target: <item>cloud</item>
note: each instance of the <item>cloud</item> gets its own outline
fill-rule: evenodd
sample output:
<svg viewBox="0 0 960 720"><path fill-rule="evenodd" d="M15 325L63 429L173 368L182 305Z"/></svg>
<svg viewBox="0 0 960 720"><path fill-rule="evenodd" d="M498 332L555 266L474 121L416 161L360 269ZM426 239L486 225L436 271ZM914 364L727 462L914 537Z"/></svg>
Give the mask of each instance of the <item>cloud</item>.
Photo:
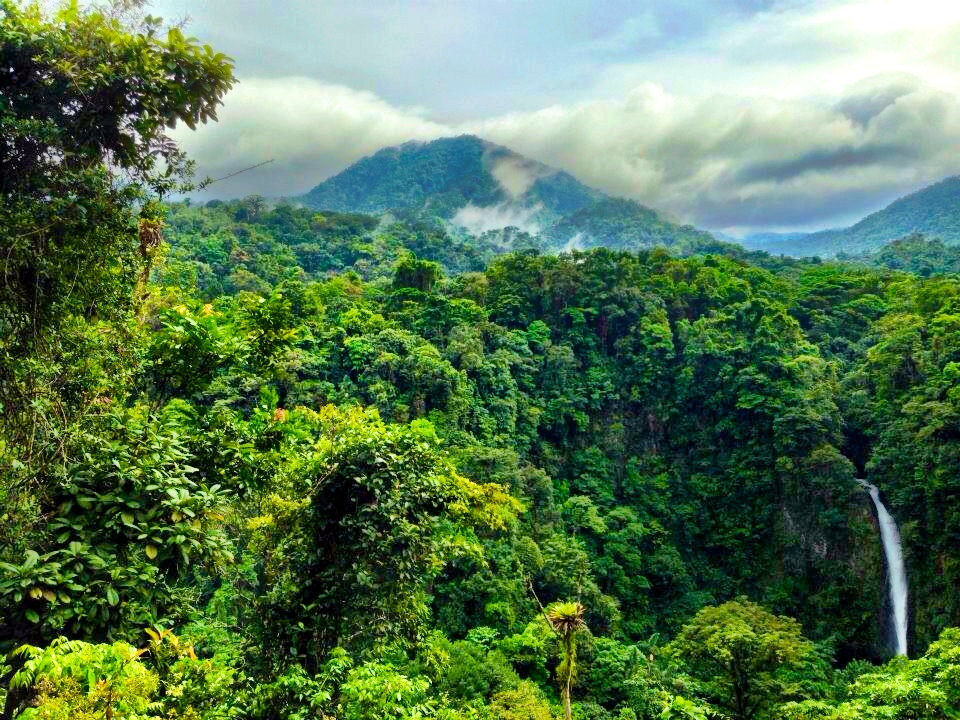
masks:
<svg viewBox="0 0 960 720"><path fill-rule="evenodd" d="M271 196L303 193L321 180L359 159L383 147L411 140L428 140L450 132L448 128L424 118L418 111L394 107L372 94L300 77L242 79L228 95L219 113L219 122L192 132L181 126L173 133L185 150L198 161L199 174L217 178L270 159L273 163L211 186L207 196L234 197L255 193Z"/></svg>
<svg viewBox="0 0 960 720"><path fill-rule="evenodd" d="M586 249L583 241L585 237L584 233L578 232L571 237L565 244L562 249L562 252L571 252Z"/></svg>
<svg viewBox="0 0 960 720"><path fill-rule="evenodd" d="M526 207L511 203L503 203L486 207L480 207L470 203L458 211L451 220L452 224L465 228L470 234L479 235L486 231L501 229L507 227L516 227L535 236L541 229L536 220L537 214L543 210L542 204Z"/></svg>
<svg viewBox="0 0 960 720"><path fill-rule="evenodd" d="M552 3L483 3L343 4L291 0L280 7L226 1L155 0L159 13L194 16L190 30L236 58L243 80L228 97L218 125L176 134L206 174L218 177L274 157L274 163L213 185L205 196L233 197L255 192L271 195L298 194L379 147L470 131L569 173L611 194L632 198L690 222L723 229L836 225L874 209L902 193L960 170L958 104L960 81L960 4L938 0L690 0L653 0L642 5L571 0L560 14ZM532 176L524 163L496 163L492 171L511 197L521 196Z"/></svg>
<svg viewBox="0 0 960 720"><path fill-rule="evenodd" d="M503 157L495 160L490 170L491 174L507 195L516 200L522 196L540 178L551 174L550 169L518 157Z"/></svg>
<svg viewBox="0 0 960 720"><path fill-rule="evenodd" d="M239 74L245 77L303 76L372 92L398 106L425 105L443 122L454 123L511 111L535 109L552 103L580 100L609 62L625 62L696 41L713 28L736 23L768 8L780 0L645 0L641 3L618 0L600 3L590 0L495 2L479 0L392 2L318 2L314 0L284 0L278 3L229 0L151 0L150 12L174 19L189 16L189 31L235 59Z"/></svg>
<svg viewBox="0 0 960 720"><path fill-rule="evenodd" d="M212 186L206 196L234 197L255 192L270 196L299 194L360 158L386 146L471 131L535 160L568 171L583 182L615 195L635 199L683 220L718 229L835 225L869 211L900 194L960 170L960 99L912 76L900 73L865 78L838 97L790 99L718 95L704 98L678 96L648 82L620 98L551 106L534 112L513 113L454 126L431 121L417 111L395 107L371 94L300 78L242 81L226 100L219 123L193 133L177 132L186 150L199 161L200 172L217 177L274 157L275 163ZM528 208L507 204L493 208L464 208L458 222L476 231L512 224L530 230L536 223ZM493 173L511 197L518 198L545 169L512 157L494 160Z"/></svg>
<svg viewBox="0 0 960 720"><path fill-rule="evenodd" d="M639 86L621 100L600 100L492 118L470 126L477 134L537 160L559 166L590 185L667 211L679 218L713 228L764 227L829 224L836 219L858 213L910 189L960 171L960 103L957 96L937 90L916 78L898 75L869 78L838 99L785 99L718 95L701 99L673 96L657 85Z"/></svg>
<svg viewBox="0 0 960 720"><path fill-rule="evenodd" d="M728 15L716 15L718 3L654 3L644 12L582 6L567 17L535 4L510 5L485 13L474 3L443 5L442 20L421 7L409 23L373 5L340 16L336 5L323 5L322 26L347 28L309 70L321 76L338 76L359 87L385 87L382 95L304 77L247 77L228 96L218 125L176 134L203 172L216 178L273 157L276 162L212 186L205 196L234 197L254 192L275 196L299 194L353 162L385 146L467 132L504 145L532 159L563 170L608 193L637 200L684 221L727 231L833 226L856 219L901 194L960 171L960 53L960 4L933 0L737 0ZM538 171L519 161L500 161L491 169L510 197L520 198ZM399 34L366 64L372 34L362 35L364 46L351 49L355 28L397 21ZM302 24L265 76L314 57L296 49L315 29ZM495 209L469 209L463 218L478 228L509 219L525 226L512 204ZM478 19L504 32L476 34L472 22ZM307 0L297 0L295 14L313 12ZM428 107L405 107L396 97ZM279 23L284 16L273 15L262 22Z"/></svg>
<svg viewBox="0 0 960 720"><path fill-rule="evenodd" d="M902 98L918 90L920 84L917 77L906 73L901 73L867 78L851 87L844 98L835 106L838 111L864 127L875 117Z"/></svg>
<svg viewBox="0 0 960 720"><path fill-rule="evenodd" d="M643 82L658 83L681 95L703 97L718 93L786 98L837 95L860 79L881 73L907 73L942 87L957 87L960 82L960 55L955 51L960 34L960 3L935 0L787 0L765 7L734 22L710 23L708 31L688 42L677 43L664 52L648 53L609 64L599 70L594 89L598 95L616 96Z"/></svg>

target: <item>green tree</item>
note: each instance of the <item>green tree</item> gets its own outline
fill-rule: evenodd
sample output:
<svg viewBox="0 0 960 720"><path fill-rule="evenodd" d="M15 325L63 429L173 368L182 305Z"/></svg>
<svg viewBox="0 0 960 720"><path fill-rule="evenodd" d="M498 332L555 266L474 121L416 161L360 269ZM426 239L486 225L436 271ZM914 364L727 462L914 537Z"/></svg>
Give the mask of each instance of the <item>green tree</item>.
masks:
<svg viewBox="0 0 960 720"><path fill-rule="evenodd" d="M149 643L138 649L125 643L93 644L59 637L45 647L21 646L11 656L22 665L11 679L4 717L39 720L99 720L115 718L146 718L173 717L212 720L228 717L236 687L233 669L212 660L199 660L190 643L180 639L168 630L147 630Z"/></svg>
<svg viewBox="0 0 960 720"><path fill-rule="evenodd" d="M48 720L110 718L141 714L148 710L159 685L158 677L138 660L145 652L121 642L98 645L60 637L44 648L24 645L13 654L23 659L22 666L12 678L5 718L28 704L35 706L16 716Z"/></svg>
<svg viewBox="0 0 960 720"><path fill-rule="evenodd" d="M218 485L209 486L196 474L182 436L183 428L175 414L155 415L142 406L126 409L107 408L63 448L66 454L77 459L51 476L50 515L30 539L30 545L19 558L10 553L0 566L0 635L6 643L47 641L66 631L73 637L98 638L129 635L133 628L151 625L172 614L180 602L176 588L178 579L198 566L211 565L231 559L230 544L219 526L227 495Z"/></svg>
<svg viewBox="0 0 960 720"><path fill-rule="evenodd" d="M680 696L674 696L659 716L659 720L710 720L711 714L708 709L696 702L688 700Z"/></svg>
<svg viewBox="0 0 960 720"><path fill-rule="evenodd" d="M944 631L923 656L915 660L899 657L878 668L873 668L855 677L837 701L824 700L789 703L781 708L782 717L792 720L907 720L918 718L925 720L949 720L960 716L960 628L951 628Z"/></svg>
<svg viewBox="0 0 960 720"><path fill-rule="evenodd" d="M393 284L395 289L411 288L428 294L442 277L442 267L437 263L418 259L410 254L402 258L397 264Z"/></svg>
<svg viewBox="0 0 960 720"><path fill-rule="evenodd" d="M489 706L493 716L502 720L553 720L554 715L541 690L533 683L529 681L522 681L515 686L504 690L494 695Z"/></svg>
<svg viewBox="0 0 960 720"><path fill-rule="evenodd" d="M0 501L5 509L0 536L0 559L21 565L29 550L42 553L43 520L57 517L56 497L64 471L78 459L63 452L113 399L124 395L138 369L141 332L136 316L144 279L160 250L161 209L155 199L184 185L191 170L186 158L166 132L180 121L191 127L215 118L216 107L233 82L231 60L173 27L166 32L154 18L135 26L121 20L122 12L138 4L120 2L104 11L66 2L56 14L45 14L40 3L0 0L0 213Z"/></svg>
<svg viewBox="0 0 960 720"><path fill-rule="evenodd" d="M692 687L706 700L738 720L772 717L776 704L804 697L806 690L792 672L808 669L808 665L816 662L815 646L803 637L799 623L791 618L774 615L755 603L741 599L718 606L703 608L666 648L666 652L673 657L693 680Z"/></svg>
<svg viewBox="0 0 960 720"><path fill-rule="evenodd" d="M579 631L585 627L584 619L585 607L578 602L563 602L551 606L546 613L546 617L560 641L562 656L556 672L566 720L572 720L571 701L572 690L577 674L577 657L576 636Z"/></svg>
<svg viewBox="0 0 960 720"><path fill-rule="evenodd" d="M384 424L375 411L338 411L330 405L314 416L319 437L313 449L283 467L274 485L275 493L262 505L266 513L250 522L255 529L252 545L263 554L261 617L265 620L264 639L273 645L267 649L281 659L294 655L313 668L326 651L339 644L374 648L392 640L416 641L423 629L429 613L425 588L449 559L466 554L479 557L482 552L474 533L474 527L504 528L520 506L497 485L477 485L459 475L440 451L434 428L421 419L408 426Z"/></svg>
<svg viewBox="0 0 960 720"><path fill-rule="evenodd" d="M132 30L113 15L68 4L50 18L34 2L24 6L7 0L0 3L0 101L0 133L6 140L0 148L0 234L3 238L0 292L0 397L5 428L27 434L36 424L36 369L18 367L26 357L52 355L63 340L55 331L69 317L120 319L132 308L134 287L159 248L159 208L149 200L181 186L191 169L184 155L165 132L179 121L191 127L216 117L215 109L233 81L231 60L173 28L163 34L159 22L152 19Z"/></svg>

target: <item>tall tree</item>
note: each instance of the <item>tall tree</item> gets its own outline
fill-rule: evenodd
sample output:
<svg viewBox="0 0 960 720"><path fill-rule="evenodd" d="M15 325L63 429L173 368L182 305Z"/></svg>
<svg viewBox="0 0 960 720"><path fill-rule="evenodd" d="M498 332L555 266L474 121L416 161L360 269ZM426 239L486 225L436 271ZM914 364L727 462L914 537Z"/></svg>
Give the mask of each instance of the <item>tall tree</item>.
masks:
<svg viewBox="0 0 960 720"><path fill-rule="evenodd" d="M702 608L667 647L667 652L683 663L693 682L694 689L708 701L737 720L751 720L768 717L774 704L791 699L803 699L804 691L790 672L806 668L817 661L814 645L802 635L800 624L791 618L774 615L759 605L742 599L721 605Z"/></svg>
<svg viewBox="0 0 960 720"><path fill-rule="evenodd" d="M133 422L123 410L126 386L139 366L137 306L145 277L161 245L159 197L187 185L192 166L167 133L179 121L191 127L215 118L216 107L233 82L231 59L151 17L139 20L140 2L121 0L102 10L70 2L51 15L39 3L0 0L0 487L0 564L3 568L0 607L2 643L44 640L69 628L81 636L112 634L124 612L153 618L159 607L132 600L151 587L166 593L161 574L175 581L189 558L208 538L194 547L183 532L174 532L186 554L168 557L167 569L150 528L173 527L154 494L187 498L196 489L175 431L162 431L156 417Z"/></svg>
<svg viewBox="0 0 960 720"><path fill-rule="evenodd" d="M313 448L282 467L263 506L265 514L250 523L254 530L250 545L265 555L258 581L262 592L257 615L264 621L264 637L272 640L266 652L281 662L295 656L308 667L316 668L324 654L335 646L377 647L391 641L415 641L422 632L429 613L427 591L433 579L452 557L483 554L474 529L501 529L511 522L520 505L498 485L474 483L459 475L440 450L434 428L422 419L408 425L386 425L375 411L340 411L329 405L316 414L303 408L290 416L319 434Z"/></svg>
<svg viewBox="0 0 960 720"><path fill-rule="evenodd" d="M49 17L39 4L0 0L0 215L0 458L29 464L42 446L37 437L87 407L117 373L110 360L65 370L57 365L83 346L97 343L87 332L94 321L122 324L131 313L135 289L159 249L160 208L154 199L187 183L192 165L166 132L180 121L190 127L216 118L215 109L233 82L231 60L173 27L164 32L158 19L148 17L135 25L125 21L123 12L138 8L139 2L117 2L110 11L83 9L73 1Z"/></svg>
<svg viewBox="0 0 960 720"><path fill-rule="evenodd" d="M555 604L547 611L546 616L551 626L558 636L560 642L562 654L561 661L557 668L557 679L562 698L565 720L571 720L572 715L571 704L572 688L576 677L577 663L576 633L585 627L584 619L585 609L580 602L564 602Z"/></svg>

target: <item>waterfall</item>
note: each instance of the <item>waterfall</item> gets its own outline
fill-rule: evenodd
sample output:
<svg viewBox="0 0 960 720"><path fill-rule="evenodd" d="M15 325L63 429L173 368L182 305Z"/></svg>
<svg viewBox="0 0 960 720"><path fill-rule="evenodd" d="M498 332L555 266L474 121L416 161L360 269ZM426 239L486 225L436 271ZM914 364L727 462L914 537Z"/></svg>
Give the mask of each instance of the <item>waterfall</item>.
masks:
<svg viewBox="0 0 960 720"><path fill-rule="evenodd" d="M860 484L867 488L877 511L880 533L888 570L889 592L892 608L896 642L895 650L897 655L907 655L908 603L908 588L900 536L896 523L881 501L877 487L863 480L857 480Z"/></svg>

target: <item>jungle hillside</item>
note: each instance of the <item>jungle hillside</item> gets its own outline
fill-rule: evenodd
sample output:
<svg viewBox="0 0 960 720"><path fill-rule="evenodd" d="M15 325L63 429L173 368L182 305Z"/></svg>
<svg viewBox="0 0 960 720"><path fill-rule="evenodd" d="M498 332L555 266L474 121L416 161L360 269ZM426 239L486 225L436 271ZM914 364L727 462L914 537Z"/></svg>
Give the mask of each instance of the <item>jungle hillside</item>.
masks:
<svg viewBox="0 0 960 720"><path fill-rule="evenodd" d="M570 174L468 133L382 148L300 195L197 199L217 179L202 178L174 132L216 124L227 94L243 84L232 58L133 2L58 7L0 0L0 719L21 720L946 720L960 716L960 275L952 225L891 229L890 244L851 243L836 260L754 252L636 201L590 187ZM924 214L912 196L898 210Z"/></svg>

